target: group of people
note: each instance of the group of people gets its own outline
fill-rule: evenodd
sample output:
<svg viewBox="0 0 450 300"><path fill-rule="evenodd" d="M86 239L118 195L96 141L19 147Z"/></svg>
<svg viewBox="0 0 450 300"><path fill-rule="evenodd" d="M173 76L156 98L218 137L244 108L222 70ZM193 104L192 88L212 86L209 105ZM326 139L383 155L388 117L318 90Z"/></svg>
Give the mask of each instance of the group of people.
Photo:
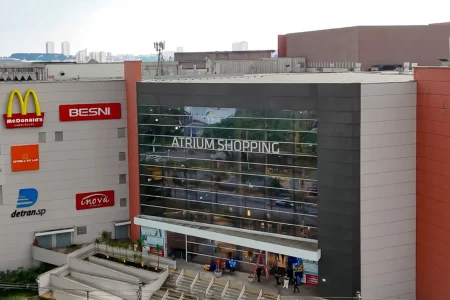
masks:
<svg viewBox="0 0 450 300"><path fill-rule="evenodd" d="M294 288L293 292L300 292L299 287L301 283L301 279L299 277L295 277L294 275L294 271L292 270L288 270L285 274L283 278L283 282L282 283L280 282L281 276L281 275L278 271L275 275L276 281L277 286L279 286L278 291L279 294L281 294L281 290L284 289L288 289L290 284L294 284Z"/></svg>

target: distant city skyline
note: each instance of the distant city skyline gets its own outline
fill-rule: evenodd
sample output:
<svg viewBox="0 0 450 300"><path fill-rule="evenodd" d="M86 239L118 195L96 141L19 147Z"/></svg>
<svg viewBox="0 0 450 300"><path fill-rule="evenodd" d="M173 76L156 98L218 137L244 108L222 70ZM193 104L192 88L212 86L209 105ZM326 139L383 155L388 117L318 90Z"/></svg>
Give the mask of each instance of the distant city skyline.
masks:
<svg viewBox="0 0 450 300"><path fill-rule="evenodd" d="M253 50L269 49L276 50L278 34L362 25L412 25L449 22L448 9L449 5L442 1L430 0L425 5L404 0L391 1L385 0L377 1L376 7L389 7L389 11L401 13L383 14L382 18L376 13L368 13L363 9L360 1L352 0L343 0L339 1L323 0L308 2L288 0L272 1L260 0L256 7L252 1L229 0L226 5L213 5L207 0L171 0L170 18L165 14L148 14L158 8L156 2L145 0L78 0L76 5L69 1L43 0L26 0L20 1L0 0L0 6L3 13L0 19L0 34L2 41L0 56L8 56L12 53L38 53L45 52L44 46L46 41L58 42L58 50L60 41L70 41L71 55L84 48L101 50L116 53L144 54L153 52L153 42L162 40L166 41L166 49L175 49L182 44L185 51L229 51L232 42L246 40ZM218 8L222 16L230 16L231 21L217 22L219 17L215 12ZM22 18L18 22L17 17L18 12L25 16L42 16L38 22L33 18ZM281 11L297 12L300 16L283 13Z"/></svg>

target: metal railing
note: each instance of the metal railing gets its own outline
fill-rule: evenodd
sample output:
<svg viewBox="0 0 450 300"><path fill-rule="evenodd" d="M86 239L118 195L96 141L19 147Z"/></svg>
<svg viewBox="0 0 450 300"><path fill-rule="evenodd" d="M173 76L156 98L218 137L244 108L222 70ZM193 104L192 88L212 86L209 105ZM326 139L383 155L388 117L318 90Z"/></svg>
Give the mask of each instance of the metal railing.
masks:
<svg viewBox="0 0 450 300"><path fill-rule="evenodd" d="M221 294L221 299L223 299L230 285L230 280L228 280L225 286L224 287L224 288Z"/></svg>
<svg viewBox="0 0 450 300"><path fill-rule="evenodd" d="M263 289L261 289L258 295L257 300L262 300L263 296Z"/></svg>
<svg viewBox="0 0 450 300"><path fill-rule="evenodd" d="M161 300L166 300L167 299L169 295L169 290L171 289L167 289Z"/></svg>
<svg viewBox="0 0 450 300"><path fill-rule="evenodd" d="M195 286L195 285L197 282L200 276L200 273L197 273L191 284L190 289L191 293L192 292Z"/></svg>
<svg viewBox="0 0 450 300"><path fill-rule="evenodd" d="M177 288L181 280L184 276L185 271L186 270L182 269L176 280L175 285Z"/></svg>
<svg viewBox="0 0 450 300"><path fill-rule="evenodd" d="M208 286L205 291L205 299L208 294L210 290L214 284L215 282L215 277L213 276Z"/></svg>
<svg viewBox="0 0 450 300"><path fill-rule="evenodd" d="M246 286L245 283L238 297L238 300L242 300L244 295L246 291Z"/></svg>
<svg viewBox="0 0 450 300"><path fill-rule="evenodd" d="M184 300L184 296L185 298L184 293L182 293L179 299L180 300Z"/></svg>

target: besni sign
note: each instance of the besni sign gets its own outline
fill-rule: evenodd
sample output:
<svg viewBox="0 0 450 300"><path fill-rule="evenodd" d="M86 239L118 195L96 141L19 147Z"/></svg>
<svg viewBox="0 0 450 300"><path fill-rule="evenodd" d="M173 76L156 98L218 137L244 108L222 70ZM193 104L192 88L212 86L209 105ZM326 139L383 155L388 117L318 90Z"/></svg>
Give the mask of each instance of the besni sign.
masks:
<svg viewBox="0 0 450 300"><path fill-rule="evenodd" d="M97 103L93 104L91 103L89 104L82 104L60 105L59 108L59 117L61 122L79 121L102 120L121 119L121 103Z"/></svg>
<svg viewBox="0 0 450 300"><path fill-rule="evenodd" d="M115 203L114 198L114 190L109 190L107 191L103 191L86 193L76 194L76 210L80 210L97 208L114 206Z"/></svg>
<svg viewBox="0 0 450 300"><path fill-rule="evenodd" d="M42 216L46 213L46 209L33 209L23 210L24 208L28 208L36 204L38 197L38 191L33 188L25 188L19 190L19 192L16 207L17 209L11 214L11 218L14 218L30 216Z"/></svg>
<svg viewBox="0 0 450 300"><path fill-rule="evenodd" d="M7 113L3 115L5 124L6 129L19 128L42 127L44 120L44 113L41 112L40 105L38 98L34 90L31 89L26 92L24 98L18 89L11 92L7 106ZM28 113L27 110L28 101L30 96L33 98L35 107L35 113ZM20 107L20 113L13 113L13 103L16 96L17 96Z"/></svg>

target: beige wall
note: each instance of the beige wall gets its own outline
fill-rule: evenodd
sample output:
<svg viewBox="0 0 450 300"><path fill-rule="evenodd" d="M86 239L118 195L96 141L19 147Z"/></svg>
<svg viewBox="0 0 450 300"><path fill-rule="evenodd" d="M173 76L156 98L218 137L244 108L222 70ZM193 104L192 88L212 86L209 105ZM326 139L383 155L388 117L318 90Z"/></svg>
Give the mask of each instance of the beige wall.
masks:
<svg viewBox="0 0 450 300"><path fill-rule="evenodd" d="M397 298L411 300L415 300L415 277L416 255L415 251L416 231L416 160L415 156L416 142L416 83L411 81L406 83L390 83L362 85L361 94L361 278L362 296L369 298Z"/></svg>
<svg viewBox="0 0 450 300"><path fill-rule="evenodd" d="M31 245L34 239L34 233L40 231L83 226L87 226L87 234L77 235L76 228L73 234L73 243L91 242L103 230L114 231L113 221L128 220L128 199L125 207L120 207L120 198L128 198L128 184L119 184L119 174L127 174L127 161L119 161L119 152L127 152L127 138L118 138L118 128L126 128L125 82L121 81L93 81L91 82L66 82L0 83L0 114L4 115L11 90L18 89L23 93L30 89L34 89L40 101L41 109L45 114L44 126L40 128L27 128L5 129L2 118L0 128L0 200L0 240L0 270L13 269L31 264ZM101 102L120 102L122 106L122 119L114 120L71 122L59 122L59 104L96 103ZM45 133L46 143L39 143L40 159L40 171L11 172L10 145L37 144L39 133ZM33 207L37 209L43 208L47 210L45 216L32 216L20 218L11 218L11 214L16 208L18 193L20 188L36 188L39 193L39 199ZM115 191L115 206L77 211L75 207L75 197L77 193L102 191L111 189ZM63 131L63 141L55 142L55 131ZM14 103L14 111L20 112L17 99ZM29 102L28 111L34 111L34 106Z"/></svg>

